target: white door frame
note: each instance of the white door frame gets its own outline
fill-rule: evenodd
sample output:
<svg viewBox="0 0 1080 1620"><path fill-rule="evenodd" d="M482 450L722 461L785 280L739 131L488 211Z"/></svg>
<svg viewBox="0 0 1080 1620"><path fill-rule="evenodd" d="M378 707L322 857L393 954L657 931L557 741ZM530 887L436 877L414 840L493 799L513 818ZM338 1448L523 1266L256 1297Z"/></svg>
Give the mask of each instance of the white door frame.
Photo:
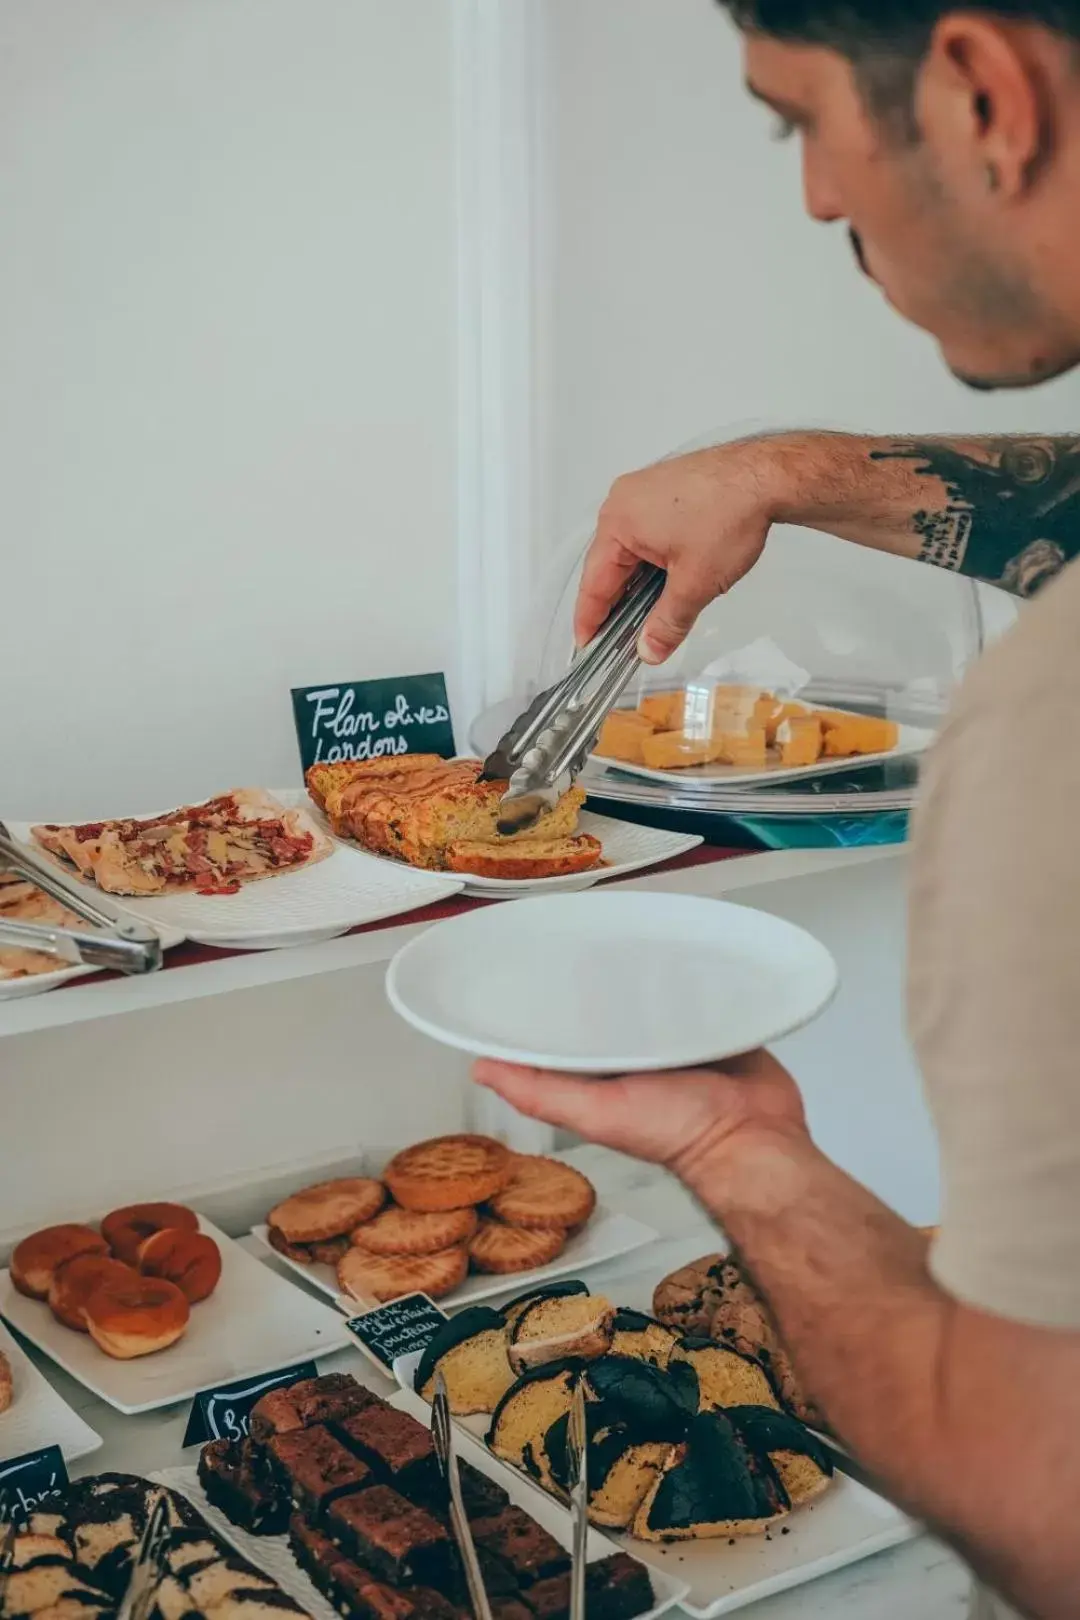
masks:
<svg viewBox="0 0 1080 1620"><path fill-rule="evenodd" d="M482 709L513 695L521 634L528 610L531 558L541 513L540 439L543 418L537 369L543 231L543 0L454 0L458 118L459 454L458 548L459 706L465 728Z"/></svg>

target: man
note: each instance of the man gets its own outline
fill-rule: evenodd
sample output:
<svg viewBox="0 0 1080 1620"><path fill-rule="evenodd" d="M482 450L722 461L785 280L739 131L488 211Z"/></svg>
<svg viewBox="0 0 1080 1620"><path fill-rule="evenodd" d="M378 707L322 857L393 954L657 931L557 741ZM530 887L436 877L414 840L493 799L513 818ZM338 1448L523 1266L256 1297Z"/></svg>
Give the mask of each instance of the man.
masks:
<svg viewBox="0 0 1080 1620"><path fill-rule="evenodd" d="M927 769L916 826L910 956L910 1022L940 1136L945 1190L942 1230L933 1247L814 1147L794 1079L767 1053L700 1073L592 1082L481 1065L477 1077L523 1111L672 1168L722 1224L769 1300L805 1383L844 1440L908 1507L960 1547L986 1584L977 1613L1080 1617L1080 788L1080 565L1080 438L953 442L790 434L708 450L619 480L604 508L581 588L577 632L591 636L639 558L668 569L667 591L643 635L643 656L658 664L676 648L705 604L754 566L774 521L793 522L990 581L1036 600L967 681ZM749 88L802 138L807 206L815 219L848 222L859 261L901 313L936 334L950 368L978 388L1026 386L1080 362L1080 0L992 0L970 12L933 0L727 0L744 32Z"/></svg>

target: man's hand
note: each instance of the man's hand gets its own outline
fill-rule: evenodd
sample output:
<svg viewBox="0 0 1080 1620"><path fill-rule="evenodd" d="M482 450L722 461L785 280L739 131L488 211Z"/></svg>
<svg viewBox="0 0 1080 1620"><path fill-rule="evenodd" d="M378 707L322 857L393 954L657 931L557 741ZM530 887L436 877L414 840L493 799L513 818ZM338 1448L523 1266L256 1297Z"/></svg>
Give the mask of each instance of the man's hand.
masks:
<svg viewBox="0 0 1080 1620"><path fill-rule="evenodd" d="M669 460L618 479L601 511L596 534L585 566L575 618L575 636L582 646L596 634L640 561L654 563L668 571L667 588L642 633L640 649L646 663L663 663L681 644L703 609L716 597L725 593L758 561L777 512L781 464L769 453L770 440L749 440Z"/></svg>
<svg viewBox="0 0 1080 1620"><path fill-rule="evenodd" d="M785 1180L786 1146L807 1143L808 1136L802 1099L792 1076L767 1052L759 1052L713 1069L597 1080L482 1061L474 1071L478 1083L495 1091L521 1113L572 1131L589 1140L669 1168L703 1199L718 1176L734 1191L734 1180L743 1180L742 1167L753 1163L756 1177L767 1163L766 1181ZM763 1182L753 1196L781 1193L779 1183L767 1189Z"/></svg>

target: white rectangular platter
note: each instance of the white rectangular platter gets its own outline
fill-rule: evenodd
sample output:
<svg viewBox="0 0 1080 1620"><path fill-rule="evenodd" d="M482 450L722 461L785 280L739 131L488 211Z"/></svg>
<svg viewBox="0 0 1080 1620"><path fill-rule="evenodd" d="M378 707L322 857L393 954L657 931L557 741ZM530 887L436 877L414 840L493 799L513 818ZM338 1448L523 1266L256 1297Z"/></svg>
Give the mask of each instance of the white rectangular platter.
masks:
<svg viewBox="0 0 1080 1620"><path fill-rule="evenodd" d="M123 909L160 930L168 930L199 943L222 949L274 949L309 944L340 936L354 928L406 914L455 895L463 889L463 880L451 875L425 872L374 857L336 841L332 855L297 871L242 886L234 895L202 895L194 891L139 899L123 898ZM41 853L33 843L28 822L11 824L12 836ZM275 795L283 803L303 800L296 792ZM83 882L65 868L68 876Z"/></svg>
<svg viewBox="0 0 1080 1620"><path fill-rule="evenodd" d="M611 1539L658 1574L676 1571L689 1588L680 1605L698 1620L714 1620L873 1556L919 1535L920 1528L890 1503L847 1474L839 1472L826 1496L798 1509L766 1535L729 1541L701 1541L662 1546L618 1534ZM428 1409L411 1388L420 1359L420 1353L395 1361L394 1372L403 1390L425 1413ZM486 1416L454 1420L480 1446L489 1423ZM503 1475L519 1477L534 1495L546 1496L541 1487L505 1464Z"/></svg>
<svg viewBox="0 0 1080 1620"><path fill-rule="evenodd" d="M261 1567L318 1620L339 1620L330 1604L324 1600L292 1558L286 1537L253 1537L234 1526L206 1498L194 1468L170 1468L153 1474L154 1480L184 1494L211 1525L257 1567ZM509 1492L512 1501L524 1509L569 1552L572 1542L569 1514L563 1507L499 1464L481 1445L462 1434L457 1454L497 1481ZM656 1604L638 1620L655 1620L683 1601L687 1591L686 1583L672 1571L650 1569ZM589 1533L588 1558L590 1563L609 1557L616 1547L595 1529ZM403 1393L392 1398L390 1404L427 1422L427 1408L416 1397Z"/></svg>
<svg viewBox="0 0 1080 1620"><path fill-rule="evenodd" d="M600 1204L588 1224L568 1242L561 1255L547 1266L511 1275L472 1274L450 1295L439 1302L443 1308L452 1311L500 1296L513 1296L536 1284L580 1272L643 1247L654 1241L658 1235L655 1229L627 1215L609 1210ZM338 1301L341 1291L334 1269L327 1265L305 1265L288 1259L271 1246L266 1224L259 1224L252 1229L252 1237L276 1260L331 1299ZM353 1305L351 1315L360 1307Z"/></svg>
<svg viewBox="0 0 1080 1620"><path fill-rule="evenodd" d="M55 1319L47 1305L17 1293L6 1270L0 1273L0 1315L74 1378L118 1411L129 1415L192 1399L195 1393L326 1354L353 1342L339 1313L302 1294L200 1216L200 1228L214 1239L221 1251L223 1266L220 1283L211 1298L193 1307L186 1336L166 1350L130 1361L114 1360L99 1350L90 1337L66 1328Z"/></svg>
<svg viewBox="0 0 1080 1620"><path fill-rule="evenodd" d="M13 1403L0 1417L0 1459L10 1459L53 1445L59 1446L66 1462L70 1463L93 1453L103 1444L102 1438L64 1401L5 1327L0 1323L0 1349L12 1369Z"/></svg>

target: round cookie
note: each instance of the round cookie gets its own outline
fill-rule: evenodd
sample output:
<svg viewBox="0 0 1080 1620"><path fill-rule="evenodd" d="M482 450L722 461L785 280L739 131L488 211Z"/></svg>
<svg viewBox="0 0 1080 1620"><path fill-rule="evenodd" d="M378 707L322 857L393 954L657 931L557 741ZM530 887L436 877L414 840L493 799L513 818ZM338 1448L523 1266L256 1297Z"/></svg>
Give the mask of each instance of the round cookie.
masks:
<svg viewBox="0 0 1080 1620"><path fill-rule="evenodd" d="M468 1271L468 1254L463 1245L433 1254L414 1256L379 1256L354 1245L338 1264L337 1277L343 1293L362 1302L367 1299L388 1302L410 1293L421 1292L433 1299L444 1297L464 1281Z"/></svg>
<svg viewBox="0 0 1080 1620"><path fill-rule="evenodd" d="M291 1244L275 1226L269 1226L267 1233L268 1242L275 1251L301 1265L323 1264L335 1267L348 1250L350 1243L349 1237L345 1235L310 1244Z"/></svg>
<svg viewBox="0 0 1080 1620"><path fill-rule="evenodd" d="M375 1216L385 1203L386 1195L382 1182L369 1178L343 1178L320 1183L302 1190L276 1206L268 1215L268 1226L277 1229L289 1244L313 1244L342 1236Z"/></svg>
<svg viewBox="0 0 1080 1620"><path fill-rule="evenodd" d="M580 1227L592 1215L596 1202L595 1190L587 1178L577 1170L556 1160L540 1156L523 1156L516 1159L512 1178L504 1190L490 1200L491 1211L500 1220L509 1225L536 1230L570 1229Z"/></svg>
<svg viewBox="0 0 1080 1620"><path fill-rule="evenodd" d="M394 1256L422 1255L436 1253L467 1242L477 1230L478 1217L473 1207L441 1212L418 1212L391 1206L354 1231L351 1242L375 1255Z"/></svg>
<svg viewBox="0 0 1080 1620"><path fill-rule="evenodd" d="M551 1263L560 1254L566 1243L566 1230L532 1231L505 1225L498 1221L486 1219L481 1221L468 1247L469 1258L475 1270L496 1275L529 1271Z"/></svg>
<svg viewBox="0 0 1080 1620"><path fill-rule="evenodd" d="M708 1334L713 1315L724 1296L723 1272L729 1264L726 1255L711 1254L676 1270L658 1284L653 1297L653 1313L662 1324L677 1331L693 1334Z"/></svg>
<svg viewBox="0 0 1080 1620"><path fill-rule="evenodd" d="M422 1212L450 1211L486 1202L502 1191L512 1178L516 1162L515 1157L503 1144L485 1136L462 1134L432 1139L402 1150L386 1166L384 1178L396 1203L405 1209Z"/></svg>

